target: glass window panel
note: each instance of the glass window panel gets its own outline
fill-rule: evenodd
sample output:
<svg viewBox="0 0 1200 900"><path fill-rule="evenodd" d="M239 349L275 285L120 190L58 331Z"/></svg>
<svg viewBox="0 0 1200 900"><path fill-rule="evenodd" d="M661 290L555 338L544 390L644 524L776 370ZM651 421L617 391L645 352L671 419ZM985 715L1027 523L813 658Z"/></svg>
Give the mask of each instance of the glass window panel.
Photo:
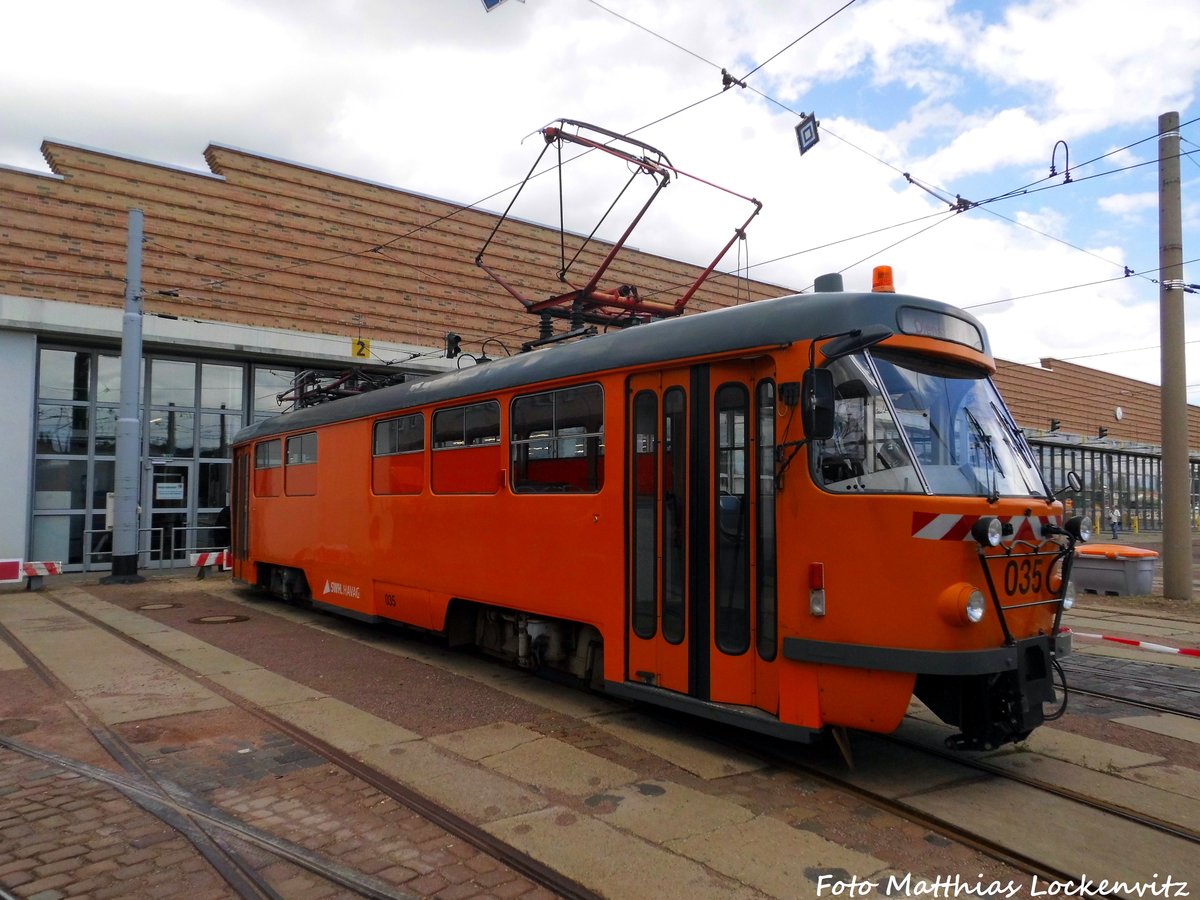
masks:
<svg viewBox="0 0 1200 900"><path fill-rule="evenodd" d="M651 391L642 391L635 397L632 448L634 488L633 495L633 602L632 619L634 632L639 637L648 639L655 635L657 628L657 525L656 518L658 485L658 405L656 395Z"/></svg>
<svg viewBox="0 0 1200 900"><path fill-rule="evenodd" d="M433 423L433 448L438 449L444 449L464 446L464 428L465 412L463 408L440 410L434 414Z"/></svg>
<svg viewBox="0 0 1200 900"><path fill-rule="evenodd" d="M232 465L226 462L202 462L199 467L199 476L197 504L199 508L221 508L229 505L230 499Z"/></svg>
<svg viewBox="0 0 1200 900"><path fill-rule="evenodd" d="M230 444L231 437L241 428L241 414L229 414L201 413L200 420L199 457L207 458L232 459Z"/></svg>
<svg viewBox="0 0 1200 900"><path fill-rule="evenodd" d="M37 430L37 454L69 454L86 455L87 451L89 410L87 406L58 404L39 404Z"/></svg>
<svg viewBox="0 0 1200 900"><path fill-rule="evenodd" d="M750 629L748 552L748 497L745 477L747 469L746 420L748 409L748 390L741 384L724 384L715 394L715 442L716 446L714 503L715 547L714 572L716 645L725 653L742 653L748 648Z"/></svg>
<svg viewBox="0 0 1200 900"><path fill-rule="evenodd" d="M42 399L53 400L72 400L85 401L89 399L90 377L92 354L87 351L78 351L42 349L39 355L39 395Z"/></svg>
<svg viewBox="0 0 1200 900"><path fill-rule="evenodd" d="M287 465L295 465L313 463L317 462L317 436L315 432L290 437L287 441Z"/></svg>
<svg viewBox="0 0 1200 900"><path fill-rule="evenodd" d="M115 461L95 460L93 465L92 499L91 508L103 512L106 508L106 502L107 494L115 491Z"/></svg>
<svg viewBox="0 0 1200 900"><path fill-rule="evenodd" d="M121 369L121 362L120 357L101 354L97 358L97 375L96 400L101 403L119 403L120 399Z"/></svg>
<svg viewBox="0 0 1200 900"><path fill-rule="evenodd" d="M282 445L279 439L259 443L255 449L255 468L262 469L281 467L282 462Z"/></svg>
<svg viewBox="0 0 1200 900"><path fill-rule="evenodd" d="M95 413L95 432L93 440L93 453L98 456L114 456L116 452L116 426L119 413L117 408L103 407L97 407Z"/></svg>
<svg viewBox="0 0 1200 900"><path fill-rule="evenodd" d="M78 564L82 562L82 542L85 517L81 514L76 515L34 515L32 522L32 558L41 561L53 561L68 564Z"/></svg>
<svg viewBox="0 0 1200 900"><path fill-rule="evenodd" d="M218 409L241 410L243 402L243 386L244 372L242 367L207 363L203 363L201 373L201 407Z"/></svg>
<svg viewBox="0 0 1200 900"><path fill-rule="evenodd" d="M374 435L374 455L378 456L417 452L424 450L424 421L422 413L378 422L375 426Z"/></svg>
<svg viewBox="0 0 1200 900"><path fill-rule="evenodd" d="M671 388L663 395L663 430L662 434L663 484L661 541L662 545L662 579L663 635L671 643L680 643L685 635L685 598L687 555L687 457L686 396L681 388Z"/></svg>
<svg viewBox="0 0 1200 900"><path fill-rule="evenodd" d="M154 359L151 363L151 405L164 406L173 404L177 407L194 407L196 402L195 375L197 366L192 362L173 360Z"/></svg>
<svg viewBox="0 0 1200 900"><path fill-rule="evenodd" d="M278 402L278 395L292 389L295 369L255 367L254 374L253 403L257 421L279 414L289 407Z"/></svg>
<svg viewBox="0 0 1200 900"><path fill-rule="evenodd" d="M59 510L84 508L86 501L87 460L52 459L39 459L35 461L35 483L34 510Z"/></svg>
<svg viewBox="0 0 1200 900"><path fill-rule="evenodd" d="M777 613L776 558L775 433L774 427L776 411L775 386L772 381L763 381L758 387L758 470L757 593L758 598L757 635L758 652L764 660L775 659L777 646L776 633Z"/></svg>
<svg viewBox="0 0 1200 900"><path fill-rule="evenodd" d="M170 458L190 458L194 451L195 414L191 412L181 412L171 409L152 411L149 423L151 456Z"/></svg>

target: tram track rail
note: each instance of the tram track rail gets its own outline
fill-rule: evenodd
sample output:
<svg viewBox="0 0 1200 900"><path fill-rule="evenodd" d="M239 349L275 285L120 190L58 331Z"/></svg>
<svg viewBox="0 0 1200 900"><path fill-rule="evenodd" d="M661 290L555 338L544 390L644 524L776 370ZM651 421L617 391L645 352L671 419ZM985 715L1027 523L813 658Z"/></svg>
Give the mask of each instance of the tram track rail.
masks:
<svg viewBox="0 0 1200 900"><path fill-rule="evenodd" d="M996 840L965 823L924 810L904 800L870 788L856 781L853 768L843 758L841 765L798 759L794 748L781 744L768 747L752 744L738 736L726 736L720 740L743 752L756 752L781 769L803 775L848 794L876 808L976 851L985 856L1043 881L1079 886L1080 873L1067 871L1040 857ZM948 777L938 781L949 788L955 784L976 784L983 779L994 779L1027 787L1163 836L1200 846L1200 833L1188 827L1037 778L989 764L985 761L924 742L893 735L869 735L870 739L918 753L962 771L961 778ZM1098 894L1090 896L1119 896Z"/></svg>
<svg viewBox="0 0 1200 900"><path fill-rule="evenodd" d="M35 675L50 688L103 749L127 774L123 777L96 766L36 747L0 733L0 747L110 787L184 837L235 893L244 900L284 900L245 856L229 843L228 836L237 838L328 881L374 900L405 900L411 896L396 890L385 883L315 855L310 850L236 820L181 789L157 778L133 748L115 731L102 723L49 668L7 628L0 624L0 639L16 652Z"/></svg>
<svg viewBox="0 0 1200 900"><path fill-rule="evenodd" d="M335 766L440 828L448 834L469 844L530 881L567 900L599 900L600 895L505 842L408 786L257 705L105 622L55 597L47 597L54 604L203 686L239 709ZM410 896L367 876L363 877L364 896L396 897L403 898ZM299 846L300 854L308 854L309 865L303 866L317 874L354 876L345 867L313 861L311 852ZM38 671L57 681L56 677L23 647L16 651ZM259 841L270 843L272 837L253 829ZM278 839L286 853L279 854L286 859L292 848L282 839ZM101 725L116 742L121 742L120 736ZM14 636L0 633L2 637L20 643Z"/></svg>

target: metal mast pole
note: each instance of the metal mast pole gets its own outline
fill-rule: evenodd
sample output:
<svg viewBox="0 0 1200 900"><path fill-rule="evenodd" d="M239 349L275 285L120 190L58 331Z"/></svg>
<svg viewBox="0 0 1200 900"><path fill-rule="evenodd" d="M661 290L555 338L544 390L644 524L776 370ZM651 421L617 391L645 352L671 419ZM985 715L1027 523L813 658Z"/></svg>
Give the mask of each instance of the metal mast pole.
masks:
<svg viewBox="0 0 1200 900"><path fill-rule="evenodd" d="M145 580L138 573L138 507L141 461L141 433L139 413L140 375L142 352L142 322L143 304L141 278L143 229L143 212L132 208L129 213L126 287L122 333L120 402L116 427L115 493L111 575L102 580L106 583L137 583Z"/></svg>
<svg viewBox="0 0 1200 900"><path fill-rule="evenodd" d="M1160 240L1160 293L1161 405L1163 444L1162 474L1164 595L1171 598L1190 600L1193 594L1192 569L1191 498L1185 348L1185 333L1182 231L1181 223L1180 142L1178 112L1169 112L1159 116Z"/></svg>

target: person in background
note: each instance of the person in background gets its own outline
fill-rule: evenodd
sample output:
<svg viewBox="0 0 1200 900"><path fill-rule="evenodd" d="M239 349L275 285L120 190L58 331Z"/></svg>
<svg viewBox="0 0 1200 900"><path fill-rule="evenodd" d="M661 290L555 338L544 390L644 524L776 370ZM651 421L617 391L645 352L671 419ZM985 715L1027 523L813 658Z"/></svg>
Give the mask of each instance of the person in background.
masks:
<svg viewBox="0 0 1200 900"><path fill-rule="evenodd" d="M1115 506L1110 509L1109 518L1113 539L1115 542L1118 538L1118 533L1121 522L1121 512L1119 508Z"/></svg>

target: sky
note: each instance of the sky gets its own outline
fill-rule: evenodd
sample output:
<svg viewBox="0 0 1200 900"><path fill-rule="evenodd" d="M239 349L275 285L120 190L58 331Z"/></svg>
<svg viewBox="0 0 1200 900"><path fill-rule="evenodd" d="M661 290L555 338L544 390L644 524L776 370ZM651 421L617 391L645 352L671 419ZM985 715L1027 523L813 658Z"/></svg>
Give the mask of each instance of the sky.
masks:
<svg viewBox="0 0 1200 900"><path fill-rule="evenodd" d="M205 146L216 143L500 212L542 149L538 129L561 118L585 121L650 144L688 175L664 190L629 243L651 252L705 264L750 211L739 195L762 201L762 211L720 266L793 289L806 289L820 273L842 272L848 290L869 290L873 265L892 265L899 291L948 301L981 317L998 358L1031 365L1048 356L1155 383L1159 383L1158 119L1169 110L1180 114L1184 261L1200 258L1200 5L1193 0L968 0L748 0L739 4L682 0L506 0L490 12L477 0L61 0L50 7L21 1L5 4L6 50L0 57L0 165L47 172L39 147L48 138L202 172ZM588 233L628 176L611 162L585 157L562 170L568 229ZM515 216L552 225L558 222L557 181L540 177L516 200ZM1200 292L1185 294L1189 401L1200 404ZM821 141L802 156L793 130L804 113L816 113ZM1184 282L1200 282L1199 262L1184 266ZM746 85L722 90L722 68ZM952 213L957 197L980 205Z"/></svg>

